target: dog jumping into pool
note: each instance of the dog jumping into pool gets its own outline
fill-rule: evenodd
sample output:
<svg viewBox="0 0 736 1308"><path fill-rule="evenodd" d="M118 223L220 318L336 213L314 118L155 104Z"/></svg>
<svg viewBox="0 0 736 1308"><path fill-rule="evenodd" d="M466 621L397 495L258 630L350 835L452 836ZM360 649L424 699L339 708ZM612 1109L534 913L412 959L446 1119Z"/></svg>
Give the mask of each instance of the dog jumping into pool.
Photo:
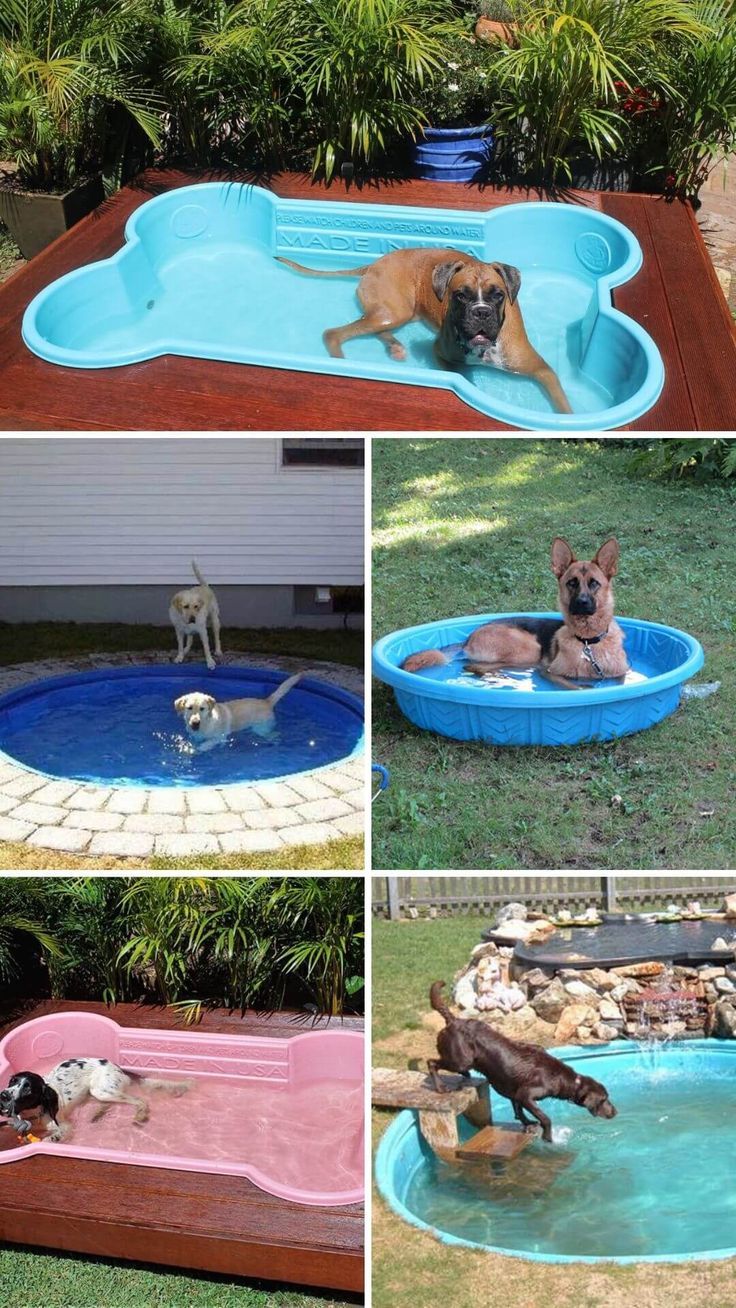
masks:
<svg viewBox="0 0 736 1308"><path fill-rule="evenodd" d="M526 1130L536 1130L536 1123L525 1116L526 1111L542 1126L542 1140L552 1142L552 1126L550 1118L539 1108L538 1099L554 1098L571 1102L586 1109L592 1116L610 1119L618 1115L604 1086L590 1077L580 1075L540 1047L512 1040L481 1021L456 1018L442 998L443 981L436 981L430 988L430 1004L444 1019L446 1024L437 1037L438 1058L427 1061L434 1090L445 1093L449 1090L437 1073L442 1069L468 1077L472 1069L479 1072L496 1092L510 1100L515 1117Z"/></svg>
<svg viewBox="0 0 736 1308"><path fill-rule="evenodd" d="M535 667L549 680L568 689L583 689L575 681L623 678L630 668L623 646L623 633L614 619L614 602L612 580L618 570L619 546L615 537L601 545L591 561L578 561L566 540L557 536L551 545L551 569L558 581L558 596L563 620L544 618L514 618L491 622L477 628L465 642L466 670L481 676L504 669ZM410 655L401 665L404 670L414 672L449 662L447 655L435 648Z"/></svg>
<svg viewBox="0 0 736 1308"><path fill-rule="evenodd" d="M274 707L301 679L304 674L300 672L284 680L271 695L265 698L251 697L218 703L211 695L195 692L179 697L174 703L175 710L183 716L187 731L203 748L211 747L235 733L248 729L260 734L268 734L274 726Z"/></svg>
<svg viewBox="0 0 736 1308"><path fill-rule="evenodd" d="M0 1091L0 1114L9 1119L0 1125L10 1125L24 1140L35 1129L43 1130L47 1139L58 1142L69 1137L72 1128L67 1119L74 1109L91 1097L100 1103L92 1121L98 1121L114 1103L128 1104L135 1108L134 1123L143 1125L149 1118L149 1101L129 1091L138 1086L154 1091L162 1090L178 1098L191 1088L191 1081L173 1081L127 1072L107 1059L79 1058L65 1060L44 1077L29 1071L22 1071L12 1076L6 1089Z"/></svg>
<svg viewBox="0 0 736 1308"><path fill-rule="evenodd" d="M385 344L392 359L403 361L407 353L394 334L397 329L419 318L438 332L434 348L441 366L453 368L466 364L487 364L508 372L532 377L543 387L557 413L573 412L555 372L535 350L528 339L518 299L522 276L517 268L501 262L484 263L469 254L450 248L422 249L410 248L395 250L362 267L337 270L310 269L282 256L279 261L303 274L318 277L361 277L356 294L364 313L361 317L343 326L326 330L322 337L330 355L341 359L345 342L358 336L377 335Z"/></svg>
<svg viewBox="0 0 736 1308"><path fill-rule="evenodd" d="M169 615L175 630L177 641L177 654L174 661L180 664L190 652L195 634L199 635L203 648L208 669L213 670L216 665L210 649L208 634L208 622L212 628L216 656L222 658L219 605L215 594L200 572L197 564L193 559L192 568L199 585L177 592L170 602Z"/></svg>

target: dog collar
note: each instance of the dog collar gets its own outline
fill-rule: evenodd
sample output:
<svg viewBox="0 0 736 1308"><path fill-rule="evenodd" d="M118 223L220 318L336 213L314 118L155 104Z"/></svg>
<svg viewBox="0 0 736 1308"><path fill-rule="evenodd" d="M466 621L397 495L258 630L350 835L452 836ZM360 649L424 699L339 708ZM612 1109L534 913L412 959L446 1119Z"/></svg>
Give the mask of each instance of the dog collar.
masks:
<svg viewBox="0 0 736 1308"><path fill-rule="evenodd" d="M584 644L585 645L595 645L604 639L608 634L608 628L604 632L597 636L591 638L575 635L575 639Z"/></svg>

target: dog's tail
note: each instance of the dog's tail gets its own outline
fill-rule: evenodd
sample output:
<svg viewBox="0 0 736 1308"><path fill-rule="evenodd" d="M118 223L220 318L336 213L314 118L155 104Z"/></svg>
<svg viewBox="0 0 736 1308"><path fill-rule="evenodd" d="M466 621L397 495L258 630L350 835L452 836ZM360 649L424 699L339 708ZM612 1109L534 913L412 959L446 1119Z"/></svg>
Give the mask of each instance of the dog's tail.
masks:
<svg viewBox="0 0 736 1308"><path fill-rule="evenodd" d="M137 1083L153 1091L162 1091L178 1097L184 1094L192 1088L193 1084L192 1080L175 1081L153 1077L142 1076L134 1072L128 1071L127 1075L132 1077Z"/></svg>
<svg viewBox="0 0 736 1308"><path fill-rule="evenodd" d="M276 256L276 260L307 276L327 278L344 277L359 277L366 273L372 265L368 264L357 268L330 270L314 269L303 266L287 258L280 256Z"/></svg>
<svg viewBox="0 0 736 1308"><path fill-rule="evenodd" d="M448 663L449 659L442 651L431 649L408 656L401 665L402 669L411 672L417 672L433 666L441 666Z"/></svg>
<svg viewBox="0 0 736 1308"><path fill-rule="evenodd" d="M456 1021L455 1017L443 999L441 993L445 986L445 981L437 981L432 984L429 994L430 1002L433 1009L440 1013L448 1025Z"/></svg>
<svg viewBox="0 0 736 1308"><path fill-rule="evenodd" d="M268 696L267 701L272 708L281 699L301 680L303 673L300 672L283 681L272 694Z"/></svg>
<svg viewBox="0 0 736 1308"><path fill-rule="evenodd" d="M192 560L191 566L195 576L199 584L209 589L209 585L201 573L195 560Z"/></svg>

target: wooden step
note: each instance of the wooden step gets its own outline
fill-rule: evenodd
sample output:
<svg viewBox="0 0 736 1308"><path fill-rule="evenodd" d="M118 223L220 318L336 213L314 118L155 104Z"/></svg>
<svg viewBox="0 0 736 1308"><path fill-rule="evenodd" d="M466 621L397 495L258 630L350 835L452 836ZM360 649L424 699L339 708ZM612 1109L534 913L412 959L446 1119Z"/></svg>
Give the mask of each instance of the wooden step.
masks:
<svg viewBox="0 0 736 1308"><path fill-rule="evenodd" d="M432 1149L441 1156L454 1157L453 1151L459 1144L457 1121L458 1115L464 1115L476 1128L485 1128L491 1121L489 1090L488 1083L480 1080L470 1085L466 1079L452 1074L442 1074L441 1081L446 1088L443 1092L436 1091L427 1075L419 1071L373 1068L372 1073L372 1103L379 1107L410 1108L418 1111L420 1131Z"/></svg>
<svg viewBox="0 0 736 1308"><path fill-rule="evenodd" d="M514 1158L537 1138L537 1133L525 1132L520 1126L508 1125L489 1125L480 1130L468 1141L455 1149L455 1157L461 1160L468 1160L490 1158L509 1160Z"/></svg>

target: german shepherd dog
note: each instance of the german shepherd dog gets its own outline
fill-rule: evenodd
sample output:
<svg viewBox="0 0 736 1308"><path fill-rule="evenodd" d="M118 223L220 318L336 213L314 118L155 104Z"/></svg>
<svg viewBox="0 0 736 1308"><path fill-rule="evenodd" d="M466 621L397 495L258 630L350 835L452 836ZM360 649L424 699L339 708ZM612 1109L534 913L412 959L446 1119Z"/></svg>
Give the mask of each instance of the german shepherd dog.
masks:
<svg viewBox="0 0 736 1308"><path fill-rule="evenodd" d="M563 619L517 618L488 623L476 629L465 642L466 670L480 676L503 669L535 667L549 680L568 689L583 689L575 680L621 679L630 668L623 646L623 634L613 617L614 606L611 582L617 571L620 546L615 538L607 539L590 561L578 561L566 540L556 537L552 543L551 568L558 581L558 596ZM441 650L431 649L411 655L402 663L403 670L415 672L451 661Z"/></svg>

